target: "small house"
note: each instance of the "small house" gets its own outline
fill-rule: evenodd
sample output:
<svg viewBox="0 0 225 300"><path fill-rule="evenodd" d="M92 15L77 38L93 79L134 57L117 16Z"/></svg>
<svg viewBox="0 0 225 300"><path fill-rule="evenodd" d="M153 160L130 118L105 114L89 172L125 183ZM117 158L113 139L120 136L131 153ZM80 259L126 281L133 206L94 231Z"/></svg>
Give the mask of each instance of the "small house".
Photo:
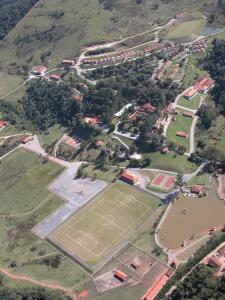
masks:
<svg viewBox="0 0 225 300"><path fill-rule="evenodd" d="M24 137L24 139L22 141L23 144L26 144L34 139L33 138L32 136L28 136Z"/></svg>
<svg viewBox="0 0 225 300"><path fill-rule="evenodd" d="M127 182L128 183L133 185L137 183L140 179L140 177L138 175L131 172L127 170L125 170L120 177L120 179Z"/></svg>
<svg viewBox="0 0 225 300"><path fill-rule="evenodd" d="M188 137L188 133L181 131L177 131L176 134L177 137L187 138Z"/></svg>
<svg viewBox="0 0 225 300"><path fill-rule="evenodd" d="M204 188L202 185L194 185L193 187L192 185L191 192L192 193L197 194L201 194L203 192Z"/></svg>
<svg viewBox="0 0 225 300"><path fill-rule="evenodd" d="M51 74L50 77L51 80L56 81L60 81L61 79L61 75L59 74Z"/></svg>
<svg viewBox="0 0 225 300"><path fill-rule="evenodd" d="M114 277L118 279L122 282L124 282L128 277L129 276L125 273L119 270L117 270L114 275Z"/></svg>
<svg viewBox="0 0 225 300"><path fill-rule="evenodd" d="M187 111L182 114L184 117L193 118L194 116L195 115L191 112Z"/></svg>
<svg viewBox="0 0 225 300"><path fill-rule="evenodd" d="M47 71L47 68L44 66L36 66L38 67L33 67L32 72L34 75L40 76L44 76L46 71Z"/></svg>

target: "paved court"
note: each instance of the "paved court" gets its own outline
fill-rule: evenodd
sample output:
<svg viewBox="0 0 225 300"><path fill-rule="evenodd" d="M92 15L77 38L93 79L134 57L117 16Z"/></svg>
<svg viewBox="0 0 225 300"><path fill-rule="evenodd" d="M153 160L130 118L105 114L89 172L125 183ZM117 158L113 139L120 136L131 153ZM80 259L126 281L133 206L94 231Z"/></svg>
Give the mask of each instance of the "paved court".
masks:
<svg viewBox="0 0 225 300"><path fill-rule="evenodd" d="M48 189L53 193L64 200L65 204L59 208L52 214L33 228L32 232L38 236L42 239L44 239L66 220L92 199L107 186L106 182L99 180L94 180L87 178L83 179L79 178L76 178L77 169L78 169L76 165L70 167L59 176L53 183L49 185Z"/></svg>

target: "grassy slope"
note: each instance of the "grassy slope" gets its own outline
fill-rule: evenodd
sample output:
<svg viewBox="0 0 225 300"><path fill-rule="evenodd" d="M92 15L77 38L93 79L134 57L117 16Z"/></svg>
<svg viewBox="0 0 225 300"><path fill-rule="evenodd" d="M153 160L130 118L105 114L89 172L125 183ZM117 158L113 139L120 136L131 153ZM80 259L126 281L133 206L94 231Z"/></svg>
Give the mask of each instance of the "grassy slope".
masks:
<svg viewBox="0 0 225 300"><path fill-rule="evenodd" d="M72 287L76 289L78 285L86 276L77 268L67 260L62 258L61 263L57 270L39 263L43 255L39 251L44 251L45 255L56 254L55 250L36 238L30 231L32 227L46 217L62 204L61 200L44 190L45 186L51 179L57 175L61 168L51 163L44 165L41 162L36 156L24 150L20 150L3 160L1 164L1 183L0 187L1 191L0 238L0 242L2 246L0 250L0 255L1 267L7 268L11 262L16 260L17 266L10 270L15 273L28 275L36 279L59 282L63 285ZM10 191L3 193L5 185L10 186ZM29 250L34 246L36 247L36 251ZM45 194L45 201L41 202L43 198ZM33 196L38 194L38 198ZM23 286L23 283L19 284L19 286ZM15 166L15 159L16 161L16 169Z"/></svg>
<svg viewBox="0 0 225 300"><path fill-rule="evenodd" d="M18 150L3 160L0 166L1 181L0 183L1 205L0 212L4 214L25 212L32 209L49 196L49 192L45 188L62 170L62 168L50 162L43 164L42 159L41 159L29 152L24 150Z"/></svg>
<svg viewBox="0 0 225 300"><path fill-rule="evenodd" d="M201 34L202 34L203 31L205 26L205 22L204 19L198 19L196 20L188 21L183 23L179 25L173 30L168 33L167 37L170 38L180 38L190 36L197 36Z"/></svg>
<svg viewBox="0 0 225 300"><path fill-rule="evenodd" d="M44 1L40 0L39 4L30 11L17 25L0 44L0 65L2 74L0 74L1 81L5 93L13 87L14 89L23 78L19 75L10 85L8 76L4 74L10 70L10 74L16 69L16 65L21 68L24 64L32 65L40 63L40 54L51 49L52 53L49 59L50 65L54 66L59 62L59 58L66 57L76 57L80 51L81 46L88 42L100 41L134 34L152 28L149 22L156 21L160 23L164 23L172 18L176 12L185 11L207 11L209 7L203 5L207 1L201 0L196 5L196 1L174 0L168 4L160 4L158 9L153 10L152 5L155 1L153 0L145 1L144 5L137 5L135 0L117 0L113 1L114 8L112 11L104 10L97 0L54 0ZM53 28L53 38L48 41L41 34ZM65 13L60 18L56 19L51 16L51 13L57 11ZM117 20L116 22L111 18L116 16ZM207 0L210 4L213 0Z"/></svg>

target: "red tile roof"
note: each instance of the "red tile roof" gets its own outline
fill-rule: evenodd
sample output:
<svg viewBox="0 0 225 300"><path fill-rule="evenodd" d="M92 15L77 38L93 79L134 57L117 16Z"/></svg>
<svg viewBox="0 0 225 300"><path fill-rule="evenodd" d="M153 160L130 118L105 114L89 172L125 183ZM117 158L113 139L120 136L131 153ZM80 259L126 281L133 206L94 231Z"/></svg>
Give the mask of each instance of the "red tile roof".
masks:
<svg viewBox="0 0 225 300"><path fill-rule="evenodd" d="M50 77L50 79L55 80L60 80L61 79L61 75L59 74L51 74Z"/></svg>
<svg viewBox="0 0 225 300"><path fill-rule="evenodd" d="M186 117L193 118L194 117L194 113L186 111L186 112L183 113L183 116Z"/></svg>
<svg viewBox="0 0 225 300"><path fill-rule="evenodd" d="M128 275L123 272L119 270L116 271L114 276L122 280L123 281L127 279L128 277Z"/></svg>
<svg viewBox="0 0 225 300"><path fill-rule="evenodd" d="M163 275L159 277L153 284L145 295L143 299L146 300L153 300L158 293L168 280L168 276L164 275Z"/></svg>
<svg viewBox="0 0 225 300"><path fill-rule="evenodd" d="M120 178L133 184L135 184L140 178L139 176L127 170L125 170L122 174Z"/></svg>
<svg viewBox="0 0 225 300"><path fill-rule="evenodd" d="M0 128L1 128L7 125L8 123L8 122L4 120L0 120Z"/></svg>
<svg viewBox="0 0 225 300"><path fill-rule="evenodd" d="M187 138L188 137L188 133L181 131L177 131L176 134L176 136L184 138Z"/></svg>
<svg viewBox="0 0 225 300"><path fill-rule="evenodd" d="M204 187L201 185L194 185L193 187L192 185L191 192L194 193L199 193L203 191Z"/></svg>

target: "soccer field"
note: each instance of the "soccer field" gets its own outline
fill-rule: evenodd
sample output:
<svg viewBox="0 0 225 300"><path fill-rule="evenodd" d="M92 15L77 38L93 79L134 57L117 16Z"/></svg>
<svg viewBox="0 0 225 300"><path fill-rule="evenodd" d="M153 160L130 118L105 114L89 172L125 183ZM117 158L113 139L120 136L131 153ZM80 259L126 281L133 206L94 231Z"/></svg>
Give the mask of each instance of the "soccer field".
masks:
<svg viewBox="0 0 225 300"><path fill-rule="evenodd" d="M136 226L140 224L157 206L159 202L158 200L150 195L141 192L122 182L117 183L112 185L103 192L93 201L70 219L49 236L49 239L59 247L61 248L71 256L89 266L92 267L103 259L104 259L122 242L132 233Z"/></svg>

